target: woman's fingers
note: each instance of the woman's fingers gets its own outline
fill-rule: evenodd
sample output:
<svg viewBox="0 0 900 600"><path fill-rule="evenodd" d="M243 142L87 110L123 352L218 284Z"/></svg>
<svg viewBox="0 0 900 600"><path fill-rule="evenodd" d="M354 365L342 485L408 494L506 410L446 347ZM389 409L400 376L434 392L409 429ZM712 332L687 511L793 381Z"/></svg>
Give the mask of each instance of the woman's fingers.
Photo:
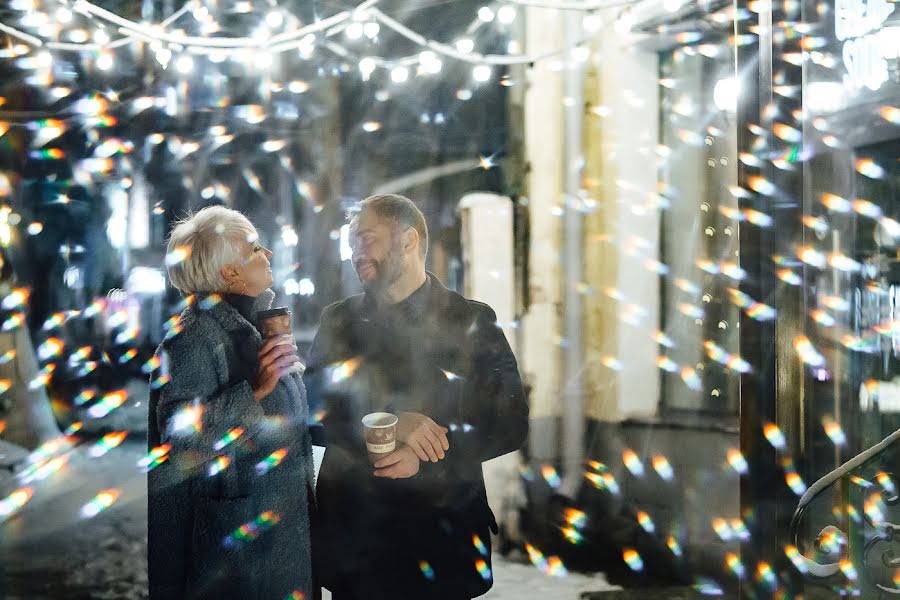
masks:
<svg viewBox="0 0 900 600"><path fill-rule="evenodd" d="M291 344L275 346L265 354L261 354L259 360L259 365L261 369L267 368L280 359L285 356L290 356L293 360L297 359L296 355L297 347Z"/></svg>
<svg viewBox="0 0 900 600"><path fill-rule="evenodd" d="M266 366L261 366L260 370L266 378L271 378L277 381L283 374L282 371L290 367L297 361L297 357L292 353L287 355L275 357Z"/></svg>
<svg viewBox="0 0 900 600"><path fill-rule="evenodd" d="M292 336L286 334L284 335L274 336L266 340L262 345L259 351L259 355L265 354L278 345L284 345L288 343L292 343Z"/></svg>

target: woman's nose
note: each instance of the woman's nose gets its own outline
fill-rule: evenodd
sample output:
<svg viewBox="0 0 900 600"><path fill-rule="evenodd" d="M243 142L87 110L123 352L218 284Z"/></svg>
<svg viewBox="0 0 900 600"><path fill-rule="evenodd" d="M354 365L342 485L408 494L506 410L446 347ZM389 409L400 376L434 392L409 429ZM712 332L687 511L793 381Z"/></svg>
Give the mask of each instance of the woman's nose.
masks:
<svg viewBox="0 0 900 600"><path fill-rule="evenodd" d="M273 255L272 251L267 248L264 248L264 254L265 254L267 258L271 258Z"/></svg>

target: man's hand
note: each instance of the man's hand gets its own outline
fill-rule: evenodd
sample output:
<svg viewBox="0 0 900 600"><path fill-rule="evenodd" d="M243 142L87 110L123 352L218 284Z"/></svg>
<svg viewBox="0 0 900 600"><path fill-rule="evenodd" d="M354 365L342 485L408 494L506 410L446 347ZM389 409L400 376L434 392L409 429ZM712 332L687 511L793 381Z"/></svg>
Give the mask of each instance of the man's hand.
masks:
<svg viewBox="0 0 900 600"><path fill-rule="evenodd" d="M420 460L409 446L402 446L387 456L378 460L374 463L375 469L374 473L376 477L380 477L396 479L410 478L417 474L419 470Z"/></svg>
<svg viewBox="0 0 900 600"><path fill-rule="evenodd" d="M447 436L448 429L437 424L430 418L419 413L400 412L397 430L397 439L407 445L421 461L428 461L437 462L445 457L445 451L449 450L449 444Z"/></svg>

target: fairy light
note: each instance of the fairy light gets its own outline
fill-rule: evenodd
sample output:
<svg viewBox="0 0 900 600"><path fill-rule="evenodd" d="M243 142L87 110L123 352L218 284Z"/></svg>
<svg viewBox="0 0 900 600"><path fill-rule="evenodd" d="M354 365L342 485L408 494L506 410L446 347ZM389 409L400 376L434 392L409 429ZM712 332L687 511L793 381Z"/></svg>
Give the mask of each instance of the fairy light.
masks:
<svg viewBox="0 0 900 600"><path fill-rule="evenodd" d="M712 528L722 541L729 541L735 536L726 520L721 518L717 518L712 521Z"/></svg>
<svg viewBox="0 0 900 600"><path fill-rule="evenodd" d="M750 533L743 521L740 519L731 519L729 522L729 526L734 536L741 540L750 540Z"/></svg>
<svg viewBox="0 0 900 600"><path fill-rule="evenodd" d="M87 519L92 518L112 506L119 497L119 491L115 489L101 491L93 499L83 506L81 510L81 517Z"/></svg>
<svg viewBox="0 0 900 600"><path fill-rule="evenodd" d="M487 556L489 553L487 548L479 536L474 533L472 537L472 541L474 548L483 556Z"/></svg>
<svg viewBox="0 0 900 600"><path fill-rule="evenodd" d="M731 571L741 580L746 576L746 569L738 556L730 552L726 557L726 564Z"/></svg>
<svg viewBox="0 0 900 600"><path fill-rule="evenodd" d="M93 446L90 448L89 453L92 457L97 458L105 454L120 445L126 438L128 433L124 431L120 432L114 432L107 434Z"/></svg>
<svg viewBox="0 0 900 600"><path fill-rule="evenodd" d="M896 124L900 124L900 108L892 106L886 106L879 109L879 113L883 119L889 122Z"/></svg>
<svg viewBox="0 0 900 600"><path fill-rule="evenodd" d="M864 502L864 512L873 523L878 524L885 522L885 517L879 505L878 496L871 496Z"/></svg>
<svg viewBox="0 0 900 600"><path fill-rule="evenodd" d="M587 520L586 512L571 508L566 508L563 513L563 516L566 523L577 529L582 529L586 526Z"/></svg>
<svg viewBox="0 0 900 600"><path fill-rule="evenodd" d="M216 441L213 445L213 449L217 452L222 450L243 435L244 429L239 427L229 430L221 439Z"/></svg>
<svg viewBox="0 0 900 600"><path fill-rule="evenodd" d="M642 571L644 567L644 564L640 555L635 549L625 549L623 552L623 559L630 569L636 572Z"/></svg>
<svg viewBox="0 0 900 600"><path fill-rule="evenodd" d="M853 564L850 560L846 559L842 559L839 564L841 571L849 581L854 581L858 578L858 574Z"/></svg>
<svg viewBox="0 0 900 600"><path fill-rule="evenodd" d="M740 451L736 449L730 449L727 454L727 459L729 464L738 474L743 475L747 474L749 470L749 467L747 462Z"/></svg>
<svg viewBox="0 0 900 600"><path fill-rule="evenodd" d="M171 445L167 444L155 447L149 451L147 455L138 461L138 466L147 471L149 471L158 466L167 460L171 449Z"/></svg>
<svg viewBox="0 0 900 600"><path fill-rule="evenodd" d="M785 548L785 554L788 558L801 573L807 573L808 569L802 555L796 547L788 544Z"/></svg>
<svg viewBox="0 0 900 600"><path fill-rule="evenodd" d="M273 452L262 461L256 464L256 471L258 476L262 476L264 475L279 465L283 460L287 454L287 449L280 449Z"/></svg>
<svg viewBox="0 0 900 600"><path fill-rule="evenodd" d="M435 576L434 571L430 564L426 561L422 560L424 561L419 561L419 569L423 574L429 581L433 581Z"/></svg>
<svg viewBox="0 0 900 600"><path fill-rule="evenodd" d="M226 456L219 456L214 459L210 464L208 469L208 473L209 477L214 477L226 469L230 464L230 459Z"/></svg>
<svg viewBox="0 0 900 600"><path fill-rule="evenodd" d="M239 526L228 535L222 543L227 547L241 547L255 540L264 532L279 524L282 520L279 514L272 511L264 511L253 520Z"/></svg>
<svg viewBox="0 0 900 600"><path fill-rule="evenodd" d="M51 363L44 366L39 372L28 384L28 389L34 391L46 386L52 378L52 376L56 369L56 364Z"/></svg>
<svg viewBox="0 0 900 600"><path fill-rule="evenodd" d="M677 557L681 557L683 553L682 549L678 542L674 536L669 536L666 541L667 546L673 554Z"/></svg>
<svg viewBox="0 0 900 600"><path fill-rule="evenodd" d="M690 367L684 367L681 371L681 378L690 390L699 391L702 389L702 383L699 376L694 368Z"/></svg>
<svg viewBox="0 0 900 600"><path fill-rule="evenodd" d="M660 356L657 360L657 366L661 369L670 373L678 372L679 366L669 358L666 356Z"/></svg>
<svg viewBox="0 0 900 600"><path fill-rule="evenodd" d="M654 469L661 478L666 481L669 482L673 481L675 477L674 471L666 456L658 455L653 457L652 464Z"/></svg>
<svg viewBox="0 0 900 600"><path fill-rule="evenodd" d="M756 578L759 583L767 585L770 589L774 589L778 583L774 572L771 566L765 562L760 562L757 567Z"/></svg>
<svg viewBox="0 0 900 600"><path fill-rule="evenodd" d="M113 411L122 406L127 398L127 392L124 390L118 390L107 394L98 402L92 406L88 411L88 415L92 418L98 419L106 416Z"/></svg>
<svg viewBox="0 0 900 600"><path fill-rule="evenodd" d="M847 438L841 427L837 422L830 418L827 417L823 419L823 427L826 434L836 446L842 446L846 444Z"/></svg>
<svg viewBox="0 0 900 600"><path fill-rule="evenodd" d="M589 480L597 489L608 491L617 496L620 492L620 487L612 474L608 473L600 473L584 472L585 478Z"/></svg>
<svg viewBox="0 0 900 600"><path fill-rule="evenodd" d="M38 347L37 352L38 358L43 361L49 360L49 359L60 355L64 347L64 343L58 338L50 338Z"/></svg>
<svg viewBox="0 0 900 600"><path fill-rule="evenodd" d="M813 346L809 339L804 336L799 336L795 338L794 343L795 349L803 362L808 365L817 367L824 366L825 362L824 358Z"/></svg>
<svg viewBox="0 0 900 600"><path fill-rule="evenodd" d="M793 470L786 473L785 480L788 485L796 495L801 496L806 492L807 488L799 474Z"/></svg>
<svg viewBox="0 0 900 600"><path fill-rule="evenodd" d="M541 474L544 479L552 488L557 489L561 485L561 481L560 477L555 468L551 465L545 465L541 467Z"/></svg>
<svg viewBox="0 0 900 600"><path fill-rule="evenodd" d="M641 461L635 452L630 449L623 450L623 462L627 469L636 477L642 477L644 474L644 467Z"/></svg>
<svg viewBox="0 0 900 600"><path fill-rule="evenodd" d="M646 512L640 511L637 514L637 520L640 526L648 533L653 534L656 530L655 525L650 516Z"/></svg>
<svg viewBox="0 0 900 600"><path fill-rule="evenodd" d="M897 496L897 488L896 486L887 473L881 472L877 476L877 480L884 489L886 491L893 496Z"/></svg>
<svg viewBox="0 0 900 600"><path fill-rule="evenodd" d="M561 527L561 531L568 542L574 545L578 545L582 543L584 539L580 532L576 528L572 527Z"/></svg>
<svg viewBox="0 0 900 600"><path fill-rule="evenodd" d="M31 487L26 487L15 490L0 502L0 523L5 521L29 502L33 495L33 491Z"/></svg>

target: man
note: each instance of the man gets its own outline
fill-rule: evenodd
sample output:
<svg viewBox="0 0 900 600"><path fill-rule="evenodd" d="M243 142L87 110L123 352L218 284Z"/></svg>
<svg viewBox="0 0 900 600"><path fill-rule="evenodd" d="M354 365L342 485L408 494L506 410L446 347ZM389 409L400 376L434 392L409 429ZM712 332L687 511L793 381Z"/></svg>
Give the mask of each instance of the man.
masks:
<svg viewBox="0 0 900 600"><path fill-rule="evenodd" d="M317 484L320 529L314 543L321 583L332 590L334 600L471 599L491 588L490 531L497 532L497 524L487 502L481 462L518 449L528 434L528 411L516 362L491 308L448 290L424 268L429 236L424 217L412 201L399 195L378 195L362 201L350 224L353 265L366 292L325 308L310 354L306 376L314 380L309 389L319 389L325 410L324 434L327 447ZM373 464L369 462L360 419L377 410L399 415L397 450Z"/></svg>

